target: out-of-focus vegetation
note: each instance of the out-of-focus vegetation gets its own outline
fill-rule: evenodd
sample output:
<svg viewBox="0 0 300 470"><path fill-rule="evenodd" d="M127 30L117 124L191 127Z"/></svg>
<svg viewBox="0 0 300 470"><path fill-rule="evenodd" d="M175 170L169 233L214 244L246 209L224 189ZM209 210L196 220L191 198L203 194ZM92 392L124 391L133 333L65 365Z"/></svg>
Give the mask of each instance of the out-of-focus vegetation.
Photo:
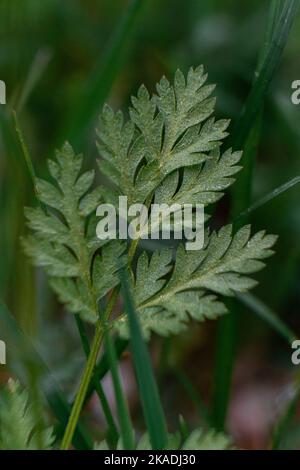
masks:
<svg viewBox="0 0 300 470"><path fill-rule="evenodd" d="M46 176L46 159L66 140L70 140L76 151L84 152L90 165L95 166L96 152L94 130L103 103L107 101L115 108L127 109L131 96L142 82L151 90L163 74L170 77L178 67L186 72L191 65L204 64L212 83L217 83L217 116L232 119L232 132L238 123L251 86L266 36L269 2L221 0L145 0L129 2L124 0L42 0L0 0L0 79L6 82L8 105L0 105L0 257L0 294L21 327L28 335L71 401L84 363L84 358L73 318L64 311L50 291L43 273L32 269L22 251L20 237L26 232L22 207L34 204L35 198L32 182L18 138L11 112L15 109L37 174ZM300 234L299 189L298 184L251 213L248 218L255 230L265 228L279 235L275 256L268 262L268 268L258 275L260 283L253 298L247 297L229 303L228 307L234 314L235 341L224 347L235 348L233 377L226 426L237 446L248 448L267 448L273 443L282 448L300 448L300 428L297 413L297 368L291 364L290 341L294 335L300 335L299 309L300 301L299 238ZM243 182L215 208L219 226L246 208L243 201L249 199L249 205L285 182L300 175L300 107L291 103L291 83L300 78L299 49L300 19L297 15L282 57L253 128L247 151L255 155L253 167L247 168L248 176L238 175ZM178 414L182 412L193 428L207 422L222 428L216 404L222 391L213 386L219 360L215 360L215 353L222 329L217 333L215 324L206 323L190 329L183 335L164 340L154 338L151 345L163 403L170 427L176 429ZM18 336L6 370L1 368L1 381L5 381L11 368L16 375L25 367L32 368L30 355ZM130 361L125 356L121 362L125 388L137 428L141 420ZM101 434L104 416L93 395L85 408L84 420L93 423L94 435ZM0 338L5 340L12 328L1 321ZM113 402L107 377L102 381L109 400ZM222 331L232 333L232 327L225 324ZM272 2L280 8L287 2ZM280 317L284 325L274 320L274 315ZM216 408L211 420L211 404ZM47 382L44 390L54 389ZM286 408L293 408L288 418Z"/></svg>

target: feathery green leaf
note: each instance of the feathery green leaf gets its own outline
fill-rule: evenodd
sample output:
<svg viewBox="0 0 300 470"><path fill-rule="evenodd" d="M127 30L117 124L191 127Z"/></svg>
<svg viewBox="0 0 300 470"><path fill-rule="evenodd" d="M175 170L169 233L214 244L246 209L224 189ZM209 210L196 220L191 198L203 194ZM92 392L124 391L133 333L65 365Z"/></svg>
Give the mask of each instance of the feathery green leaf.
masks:
<svg viewBox="0 0 300 470"><path fill-rule="evenodd" d="M36 418L36 414L34 411L33 404L29 402L29 397L27 391L22 389L18 382L11 380L1 394L0 401L0 450L50 450L54 440L52 428L48 428L40 430Z"/></svg>
<svg viewBox="0 0 300 470"><path fill-rule="evenodd" d="M83 157L75 154L69 144L65 144L61 151L57 152L56 160L49 160L49 170L56 185L38 178L37 189L39 198L46 206L52 208L45 212L39 207L25 210L29 228L35 233L22 241L26 252L34 261L36 265L44 267L50 278L50 283L61 301L66 304L69 310L74 313L78 313L85 319L95 323L98 317L98 301L118 282L117 265L125 262L124 256L125 244L115 241L110 243L96 239L95 222L95 216L88 217L95 210L101 199L101 187L89 192L94 180L94 170L80 174ZM106 244L105 251L100 250Z"/></svg>

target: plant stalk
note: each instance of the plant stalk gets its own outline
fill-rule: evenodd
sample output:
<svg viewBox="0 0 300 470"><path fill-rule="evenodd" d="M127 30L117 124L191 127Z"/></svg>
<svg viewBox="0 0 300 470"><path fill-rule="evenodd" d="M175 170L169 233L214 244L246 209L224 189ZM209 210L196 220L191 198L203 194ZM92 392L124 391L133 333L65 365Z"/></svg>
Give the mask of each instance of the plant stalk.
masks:
<svg viewBox="0 0 300 470"><path fill-rule="evenodd" d="M104 314L104 318L99 318L96 325L96 332L91 347L90 353L82 376L77 394L72 409L69 419L61 445L61 450L68 450L71 444L77 424L84 402L87 391L92 378L98 355L103 339L104 327L105 321L109 318L119 292L119 288L117 286L113 291Z"/></svg>

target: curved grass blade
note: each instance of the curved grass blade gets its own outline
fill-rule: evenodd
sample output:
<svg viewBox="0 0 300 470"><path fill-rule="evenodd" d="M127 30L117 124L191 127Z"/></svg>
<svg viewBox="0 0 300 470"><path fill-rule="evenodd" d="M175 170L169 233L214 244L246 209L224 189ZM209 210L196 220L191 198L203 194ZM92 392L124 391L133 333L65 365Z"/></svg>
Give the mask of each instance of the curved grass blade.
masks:
<svg viewBox="0 0 300 470"><path fill-rule="evenodd" d="M121 274L122 293L125 306L125 310L128 316L130 335L130 349L132 353L141 400L145 419L151 443L154 450L159 450L164 449L167 444L167 428L165 418L153 372L150 357L144 340L142 336L140 325L135 310L133 299L130 291L130 287L127 273L123 270Z"/></svg>
<svg viewBox="0 0 300 470"><path fill-rule="evenodd" d="M41 48L36 54L30 68L19 98L16 105L16 110L19 114L24 107L31 93L36 85L43 74L52 57L52 53L49 49L45 48Z"/></svg>
<svg viewBox="0 0 300 470"><path fill-rule="evenodd" d="M232 140L234 148L238 149L243 148L256 117L260 110L267 92L274 77L276 71L281 61L283 53L285 47L299 7L299 0L286 0L283 5L278 21L273 31L269 49L262 64L246 102L241 116L238 121L234 131Z"/></svg>
<svg viewBox="0 0 300 470"><path fill-rule="evenodd" d="M249 293L245 294L237 294L237 297L240 302L246 306L256 314L263 320L273 329L285 340L290 344L297 338L297 335L280 319L276 313L255 296L252 294Z"/></svg>
<svg viewBox="0 0 300 470"><path fill-rule="evenodd" d="M120 425L120 432L122 440L122 445L125 450L133 450L135 446L134 434L129 412L127 402L122 388L120 376L118 366L118 362L114 345L108 331L106 329L104 332L104 342L106 351L108 355L114 388L115 396L119 419Z"/></svg>
<svg viewBox="0 0 300 470"><path fill-rule="evenodd" d="M276 188L272 191L258 200L247 209L244 211L240 213L240 215L233 221L235 222L243 218L247 217L256 210L288 190L292 188L296 185L300 183L300 176L297 176L280 186Z"/></svg>
<svg viewBox="0 0 300 470"><path fill-rule="evenodd" d="M296 382L294 386L294 391L293 396L277 424L273 434L272 446L272 450L280 450L283 442L288 431L290 429L293 422L297 413L297 409L299 401L300 395L300 378L299 374L296 378Z"/></svg>

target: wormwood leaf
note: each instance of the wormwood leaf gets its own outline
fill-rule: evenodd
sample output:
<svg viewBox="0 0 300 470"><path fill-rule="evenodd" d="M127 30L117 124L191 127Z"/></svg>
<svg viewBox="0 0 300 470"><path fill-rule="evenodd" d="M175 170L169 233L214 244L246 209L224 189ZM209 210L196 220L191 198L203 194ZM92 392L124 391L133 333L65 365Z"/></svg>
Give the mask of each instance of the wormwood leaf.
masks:
<svg viewBox="0 0 300 470"><path fill-rule="evenodd" d="M174 264L172 260L172 250L166 250L159 253L155 253L150 260L144 252L140 257L137 264L134 292L135 301L145 335L149 336L150 330L163 335L180 332L186 327L189 317L201 322L206 318L212 319L226 313L226 308L211 292L222 295L231 296L236 292L244 292L254 287L257 282L245 275L258 271L264 267L262 260L274 254L271 249L277 238L272 235L266 235L264 231L259 232L250 238L250 226L245 226L234 235L232 233L232 225L224 226L220 231L207 236L205 247L199 251L186 251L181 244L177 250ZM121 317L116 322L116 327L123 336L127 334L126 317Z"/></svg>
<svg viewBox="0 0 300 470"><path fill-rule="evenodd" d="M198 204L209 205L219 200L224 194L222 191L229 187L234 181L233 175L240 171L241 166L237 165L241 157L241 152L232 152L230 148L221 156L220 149L216 149L210 152L208 160L204 164L185 168L181 179L179 171L175 171L164 180L155 192L155 203L180 204Z"/></svg>
<svg viewBox="0 0 300 470"><path fill-rule="evenodd" d="M180 71L176 72L173 84L163 77L157 86L157 93L151 96L144 86L140 87L137 97L133 97L129 120L125 122L122 113L105 106L101 115L98 132L98 146L101 157L99 167L110 183L108 188L91 189L95 172L89 171L81 174L82 156L76 156L68 143L48 165L55 184L38 179L37 188L41 201L50 208L46 214L39 208L26 210L29 228L35 233L24 240L25 249L38 266L43 266L49 275L51 284L61 300L72 311L93 322L98 318L98 301L118 284L118 270L125 262L125 246L119 241L101 241L96 238L96 220L95 210L100 200L112 202L118 212L118 195L128 196L128 204L154 202L158 204L199 204L208 205L217 201L234 181L234 176L240 169L241 152L226 151L222 154L220 147L227 134L228 121L213 119L215 100L211 95L215 86L206 85L207 76L202 66L190 69L186 77ZM139 257L134 275L134 299L145 335L153 331L165 335L182 331L187 325L189 317L202 322L206 318L214 318L225 313L226 308L216 295L232 295L236 292L244 292L255 286L256 282L247 275L264 267L262 260L273 253L271 248L277 238L260 231L250 239L250 227L246 226L233 236L231 226L225 226L217 233L207 234L204 249L189 253L180 245L175 256L172 250L155 252L150 260L145 252ZM120 316L113 324L122 335L127 335L126 317Z"/></svg>
<svg viewBox="0 0 300 470"><path fill-rule="evenodd" d="M52 427L40 430L36 418L33 405L29 400L27 391L22 389L17 382L10 381L7 387L3 389L0 398L0 450L50 450L54 440Z"/></svg>
<svg viewBox="0 0 300 470"><path fill-rule="evenodd" d="M98 319L98 301L118 282L117 269L124 264L124 255L125 245L116 240L110 243L96 239L96 220L94 212L101 199L102 187L90 191L94 178L94 171L87 171L80 175L83 157L75 154L69 144L65 144L61 151L57 152L56 159L48 162L49 170L56 185L39 179L37 183L37 187L40 200L49 207L46 213L40 207L27 209L25 213L29 227L33 233L22 241L26 252L33 260L36 265L44 267L50 278L50 283L61 301L66 304L69 310L74 313L79 313L84 319L94 322Z"/></svg>
<svg viewBox="0 0 300 470"><path fill-rule="evenodd" d="M208 78L201 65L195 69L191 68L186 79L180 71L176 72L173 86L164 77L157 86L157 95L151 96L145 87L141 86L136 97L131 98L133 106L130 110L131 120L125 123L121 112L114 113L108 106L104 107L97 132L99 137L98 148L102 159L99 164L100 170L113 184L121 195L127 195L129 204L138 202L143 203L157 188L166 177L179 168L196 167L193 171L197 177L201 169L199 165L211 158L210 152L219 148L223 139L227 136L226 129L230 121L224 120L217 121L213 118L208 119L213 112L215 104L215 98L210 97L214 86L204 84ZM209 191L215 190L216 185L212 182ZM222 163L224 167L228 155ZM216 165L217 161L216 157L212 165ZM227 176L236 172L232 170Z"/></svg>

